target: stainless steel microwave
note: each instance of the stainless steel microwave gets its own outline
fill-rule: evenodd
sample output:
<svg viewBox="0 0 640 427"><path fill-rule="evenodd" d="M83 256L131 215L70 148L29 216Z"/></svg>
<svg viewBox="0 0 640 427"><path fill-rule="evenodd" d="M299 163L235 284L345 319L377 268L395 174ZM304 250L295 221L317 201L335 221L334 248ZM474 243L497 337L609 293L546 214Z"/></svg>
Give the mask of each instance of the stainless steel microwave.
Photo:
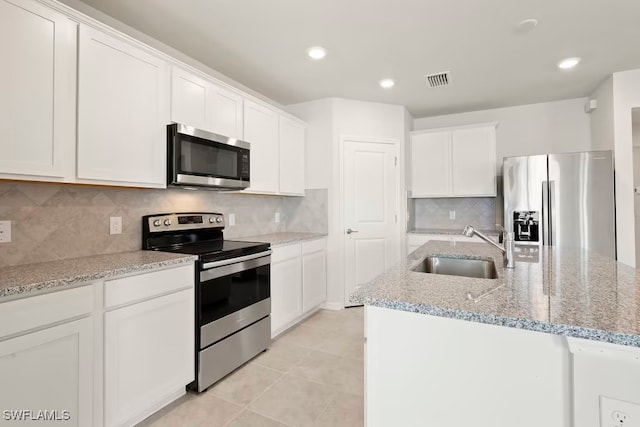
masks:
<svg viewBox="0 0 640 427"><path fill-rule="evenodd" d="M199 187L222 190L240 190L250 186L250 144L247 142L205 131L181 124L174 123L167 126L167 186Z"/></svg>

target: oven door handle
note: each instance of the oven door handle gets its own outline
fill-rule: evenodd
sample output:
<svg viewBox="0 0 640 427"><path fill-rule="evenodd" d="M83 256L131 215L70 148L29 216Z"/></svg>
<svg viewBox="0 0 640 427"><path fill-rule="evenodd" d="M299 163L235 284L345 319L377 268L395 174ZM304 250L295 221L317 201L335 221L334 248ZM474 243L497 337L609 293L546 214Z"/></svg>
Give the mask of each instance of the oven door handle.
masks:
<svg viewBox="0 0 640 427"><path fill-rule="evenodd" d="M249 259L239 260L246 257L235 258L233 263L228 263L224 265L200 271L200 283L203 284L207 281L253 269L270 264L271 259L270 254L270 250L262 253L267 254L259 257L254 256L250 256Z"/></svg>
<svg viewBox="0 0 640 427"><path fill-rule="evenodd" d="M271 255L272 251L268 250L266 251L255 254L248 255L240 257L232 258L203 264L202 269L204 270L236 263L250 260L266 256Z"/></svg>

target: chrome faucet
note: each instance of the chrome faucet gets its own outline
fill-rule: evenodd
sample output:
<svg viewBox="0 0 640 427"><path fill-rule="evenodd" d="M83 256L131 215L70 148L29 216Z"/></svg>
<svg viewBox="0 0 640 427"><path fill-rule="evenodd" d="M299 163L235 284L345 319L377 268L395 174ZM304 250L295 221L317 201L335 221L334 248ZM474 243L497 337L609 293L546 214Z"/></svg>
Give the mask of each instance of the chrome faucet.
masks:
<svg viewBox="0 0 640 427"><path fill-rule="evenodd" d="M502 226L496 224L496 228L503 233L504 246L499 245L487 236L476 230L470 225L466 226L462 233L468 237L472 237L476 235L486 242L497 248L503 253L504 261L504 267L509 268L515 268L514 245L514 233L507 232Z"/></svg>

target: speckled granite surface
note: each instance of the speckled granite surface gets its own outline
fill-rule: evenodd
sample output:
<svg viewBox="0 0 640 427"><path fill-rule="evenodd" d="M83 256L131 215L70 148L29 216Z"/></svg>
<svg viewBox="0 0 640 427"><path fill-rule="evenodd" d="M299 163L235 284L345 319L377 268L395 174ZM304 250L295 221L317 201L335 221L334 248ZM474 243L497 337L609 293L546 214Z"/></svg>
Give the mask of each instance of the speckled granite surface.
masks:
<svg viewBox="0 0 640 427"><path fill-rule="evenodd" d="M0 301L26 296L31 292L50 290L59 290L86 282L103 279L126 274L167 266L192 263L197 257L188 255L151 251L141 251L135 251L102 255L5 267L0 268Z"/></svg>
<svg viewBox="0 0 640 427"><path fill-rule="evenodd" d="M326 234L318 233L294 232L283 232L277 233L251 236L239 238L234 238L233 240L254 242L269 243L273 246L281 245L291 243L317 239L326 237Z"/></svg>
<svg viewBox="0 0 640 427"><path fill-rule="evenodd" d="M451 229L435 228L425 228L409 230L406 232L409 234L435 234L454 235L458 235L462 236L462 228ZM497 230L493 229L491 230L477 230L482 233L489 236L499 236L501 233Z"/></svg>
<svg viewBox="0 0 640 427"><path fill-rule="evenodd" d="M538 254L528 258L532 262L517 261L514 269L503 269L501 252L484 243L456 243L440 241L430 241L408 256L407 260L397 265L354 292L350 298L352 302L431 315L504 326L640 347L640 290L636 270L606 257L580 250L543 247ZM457 257L467 256L494 259L499 277L493 280L421 273L409 270L427 256L434 254L442 254Z"/></svg>

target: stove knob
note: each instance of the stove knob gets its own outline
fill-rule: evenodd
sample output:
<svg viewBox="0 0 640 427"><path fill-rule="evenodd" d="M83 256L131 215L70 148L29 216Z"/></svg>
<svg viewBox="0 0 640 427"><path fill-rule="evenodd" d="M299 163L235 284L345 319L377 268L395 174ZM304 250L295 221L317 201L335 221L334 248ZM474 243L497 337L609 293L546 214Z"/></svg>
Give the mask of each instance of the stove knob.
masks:
<svg viewBox="0 0 640 427"><path fill-rule="evenodd" d="M217 223L221 223L222 222L222 218L221 217L217 217L216 220Z"/></svg>
<svg viewBox="0 0 640 427"><path fill-rule="evenodd" d="M215 222L215 218L214 217L210 217L209 219L209 223L213 223Z"/></svg>
<svg viewBox="0 0 640 427"><path fill-rule="evenodd" d="M153 225L157 227L161 225L161 221L158 219L156 219L153 223Z"/></svg>
<svg viewBox="0 0 640 427"><path fill-rule="evenodd" d="M166 226L170 226L171 224L171 220L169 219L165 219L164 221L164 225Z"/></svg>

